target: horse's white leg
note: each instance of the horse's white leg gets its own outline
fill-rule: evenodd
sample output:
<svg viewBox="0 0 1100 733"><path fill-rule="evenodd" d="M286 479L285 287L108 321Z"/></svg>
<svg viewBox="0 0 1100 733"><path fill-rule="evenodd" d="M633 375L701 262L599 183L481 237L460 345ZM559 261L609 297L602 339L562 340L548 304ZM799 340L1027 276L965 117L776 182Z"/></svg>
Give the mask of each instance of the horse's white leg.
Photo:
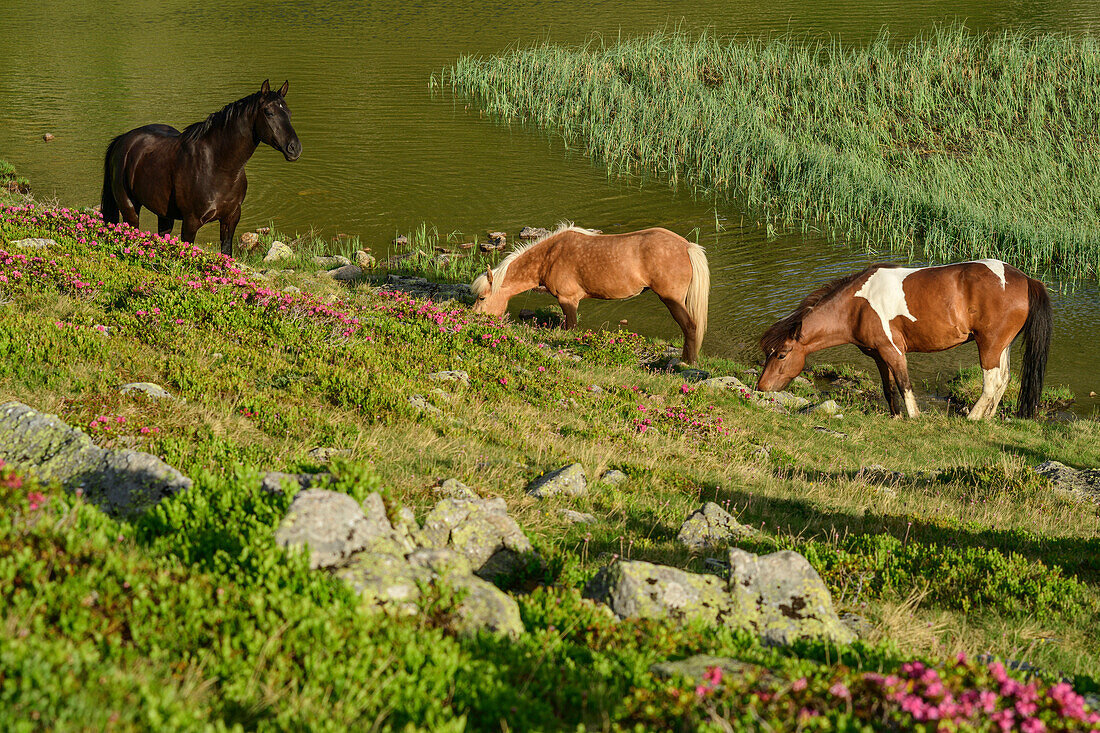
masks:
<svg viewBox="0 0 1100 733"><path fill-rule="evenodd" d="M968 415L968 419L975 420L983 419L994 415L1008 383L1009 375L1009 350L1007 346L1001 353L998 365L991 369L983 369L983 392Z"/></svg>
<svg viewBox="0 0 1100 733"><path fill-rule="evenodd" d="M919 416L920 412L916 401L915 394L911 387L908 384L904 392L904 399L907 412L910 418L914 418Z"/></svg>

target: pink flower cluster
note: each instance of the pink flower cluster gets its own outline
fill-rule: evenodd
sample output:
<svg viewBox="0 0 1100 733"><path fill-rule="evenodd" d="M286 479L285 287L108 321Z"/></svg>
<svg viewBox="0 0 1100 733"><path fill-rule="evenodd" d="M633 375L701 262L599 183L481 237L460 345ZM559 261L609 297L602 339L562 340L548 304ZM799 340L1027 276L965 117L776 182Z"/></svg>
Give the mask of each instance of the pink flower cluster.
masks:
<svg viewBox="0 0 1100 733"><path fill-rule="evenodd" d="M698 697L703 697L718 687L722 680L723 676L723 671L721 667L717 666L707 667L704 673L703 679L701 684L697 686L695 692Z"/></svg>
<svg viewBox="0 0 1100 733"><path fill-rule="evenodd" d="M633 419L633 426L638 433L645 433L658 421L670 424L683 431L701 434L707 434L730 435L730 429L723 425L723 418L710 416L704 412L695 411L680 407L653 408L644 404L639 404L636 409L644 416Z"/></svg>

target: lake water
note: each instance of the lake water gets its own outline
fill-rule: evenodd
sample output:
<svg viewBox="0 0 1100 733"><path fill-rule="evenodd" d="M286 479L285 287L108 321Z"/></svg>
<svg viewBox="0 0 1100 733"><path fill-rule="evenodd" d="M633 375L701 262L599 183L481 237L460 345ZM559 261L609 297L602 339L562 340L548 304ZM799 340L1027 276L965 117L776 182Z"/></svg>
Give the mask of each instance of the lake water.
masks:
<svg viewBox="0 0 1100 733"><path fill-rule="evenodd" d="M218 3L128 0L111 3L0 0L0 154L30 179L39 198L56 197L67 204L98 204L104 147L112 136L143 124L161 121L181 127L257 89L262 79L291 80L288 100L305 152L293 165L269 148L259 150L248 166L250 184L239 232L273 221L282 230L354 234L380 254L394 235L426 222L445 232L515 231L525 225L550 226L563 218L612 233L659 224L686 235L698 228L714 275L706 353L754 359L758 334L817 284L872 261L861 252L801 234L769 238L731 206L717 206L671 189L666 182L608 178L604 168L545 132L486 120L473 105L429 91L429 77L464 53L491 54L536 41L575 44L672 28L746 37L791 32L861 44L886 27L901 42L939 23L960 19L976 30L1024 29L1080 33L1100 27L1100 4L1093 2L954 2L929 0L725 2L598 2L422 3L223 0ZM1100 291L1091 283L1070 294L1055 294L1056 331L1047 382L1067 384L1078 394L1078 414L1096 413L1100 388ZM650 294L628 302L582 304L581 323L593 326L628 319L630 327L645 334L679 338L678 330L659 301ZM976 362L976 348L968 344L940 355L912 355L910 365L918 379L937 380ZM850 360L873 372L873 364L852 348L824 352L824 360ZM542 306L547 297L532 295L513 300L514 308ZM214 241L218 227L208 224L199 241Z"/></svg>

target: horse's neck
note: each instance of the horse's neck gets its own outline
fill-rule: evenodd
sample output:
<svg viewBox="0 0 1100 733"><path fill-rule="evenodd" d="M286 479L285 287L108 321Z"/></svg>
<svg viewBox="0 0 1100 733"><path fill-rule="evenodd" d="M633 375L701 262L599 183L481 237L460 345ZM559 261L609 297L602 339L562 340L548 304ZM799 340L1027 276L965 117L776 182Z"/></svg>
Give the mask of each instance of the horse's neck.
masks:
<svg viewBox="0 0 1100 733"><path fill-rule="evenodd" d="M541 258L536 251L541 245L537 245L520 254L509 266L501 288L507 292L509 297L533 288L540 284L541 274Z"/></svg>
<svg viewBox="0 0 1100 733"><path fill-rule="evenodd" d="M254 153L258 146L252 131L251 117L242 115L225 126L212 129L201 139L212 149L219 166L234 171L238 171L242 169Z"/></svg>
<svg viewBox="0 0 1100 733"><path fill-rule="evenodd" d="M830 301L815 308L803 319L802 334L799 340L809 351L813 352L828 348L853 342L853 313L854 303L850 295L842 294L838 297L833 297Z"/></svg>

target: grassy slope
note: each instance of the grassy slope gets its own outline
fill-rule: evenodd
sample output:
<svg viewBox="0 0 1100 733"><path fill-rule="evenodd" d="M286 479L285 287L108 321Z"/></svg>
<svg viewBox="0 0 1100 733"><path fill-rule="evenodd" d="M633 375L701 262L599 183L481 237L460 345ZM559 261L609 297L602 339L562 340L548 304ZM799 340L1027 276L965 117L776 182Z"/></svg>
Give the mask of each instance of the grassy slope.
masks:
<svg viewBox="0 0 1100 733"><path fill-rule="evenodd" d="M567 729L637 723L653 728L695 724L711 713L792 719L784 701L745 703L748 681L735 680L717 708L697 702L690 690L672 697L646 672L651 662L701 651L736 655L775 670L781 682L810 677L803 701L842 722L850 711L831 703L826 690L860 670L895 670L905 658L991 651L1075 677L1080 690L1096 689L1100 676L1100 576L1097 508L1059 498L1030 476L1026 466L1051 457L1074 465L1100 465L1100 424L1008 421L980 424L935 415L893 422L859 395L847 395L844 420L779 415L754 408L738 395L691 390L675 377L637 369L638 354L654 347L632 334L566 334L471 318L463 307L443 308L361 289L348 291L304 273L270 282L250 281L218 256L129 232L109 233L79 213L0 212L0 251L22 236L47 235L61 243L46 259L0 263L0 400L19 399L83 427L109 416L91 431L104 446L130 446L156 453L195 479L195 488L135 522L115 522L52 487L21 486L9 476L0 483L0 716L20 727L193 729L198 726L320 728L420 726L434 730ZM321 470L306 454L317 445L352 449L338 488L359 497L374 489L421 514L434 503L433 484L455 476L488 495L502 495L548 564L514 581L528 632L518 643L451 636L443 611L401 622L364 616L349 591L274 548L272 534L290 499L258 490L264 470ZM821 570L842 609L865 615L876 628L869 640L843 655L819 645L768 651L742 633L627 623L616 625L578 599L578 586L614 554L704 570L674 542L680 523L702 500L716 500L766 534L750 548L797 547ZM524 484L544 470L578 459L592 475L612 465L630 474L630 484L545 506L523 495ZM961 466L944 480L921 480L884 489L854 475L875 462L911 474ZM453 368L468 371L474 386L433 395L427 372ZM182 399L159 402L117 394L119 383L158 382ZM553 511L562 504L598 515L597 526L568 526ZM443 415L423 416L408 405L409 394L427 394ZM702 365L719 373L745 373L739 366L715 359ZM45 492L47 506L33 509L29 490ZM280 293L286 281L307 291L301 296Z"/></svg>
<svg viewBox="0 0 1100 733"><path fill-rule="evenodd" d="M1024 269L1051 268L1062 276L1095 275L1100 269L1100 175L1097 91L1100 87L1100 48L1092 37L1002 35L981 36L954 25L898 46L885 34L866 47L857 49L787 37L731 41L666 33L574 49L543 44L493 57L463 57L441 75L442 83L477 99L490 113L547 126L584 145L616 171L666 174L709 192L736 197L773 221L820 229L840 237L859 235L870 248L886 247L911 255L916 245L930 258L997 256Z"/></svg>

